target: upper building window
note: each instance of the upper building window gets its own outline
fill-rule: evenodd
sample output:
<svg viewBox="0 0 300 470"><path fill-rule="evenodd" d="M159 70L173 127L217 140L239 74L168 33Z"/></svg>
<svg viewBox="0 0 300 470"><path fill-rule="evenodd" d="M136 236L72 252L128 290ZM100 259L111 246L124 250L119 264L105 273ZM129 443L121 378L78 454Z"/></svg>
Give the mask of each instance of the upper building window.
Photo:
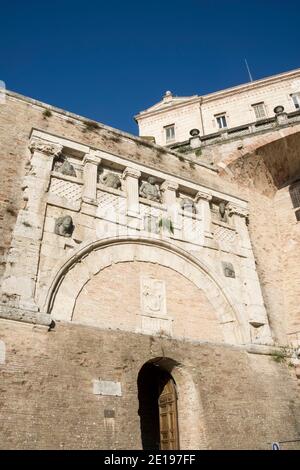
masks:
<svg viewBox="0 0 300 470"><path fill-rule="evenodd" d="M290 196L292 201L293 206L295 210L295 214L297 221L300 221L300 180L298 180L289 187Z"/></svg>
<svg viewBox="0 0 300 470"><path fill-rule="evenodd" d="M300 93L294 93L296 94L292 94L291 97L293 101L294 105L296 109L300 109Z"/></svg>
<svg viewBox="0 0 300 470"><path fill-rule="evenodd" d="M215 116L217 124L218 124L219 129L227 128L227 125L226 114L220 114L222 115L217 115Z"/></svg>
<svg viewBox="0 0 300 470"><path fill-rule="evenodd" d="M256 119L261 119L266 117L266 111L265 106L263 102L255 104L252 105L252 107L253 107Z"/></svg>
<svg viewBox="0 0 300 470"><path fill-rule="evenodd" d="M163 128L165 129L166 143L171 142L175 140L175 125L170 125Z"/></svg>

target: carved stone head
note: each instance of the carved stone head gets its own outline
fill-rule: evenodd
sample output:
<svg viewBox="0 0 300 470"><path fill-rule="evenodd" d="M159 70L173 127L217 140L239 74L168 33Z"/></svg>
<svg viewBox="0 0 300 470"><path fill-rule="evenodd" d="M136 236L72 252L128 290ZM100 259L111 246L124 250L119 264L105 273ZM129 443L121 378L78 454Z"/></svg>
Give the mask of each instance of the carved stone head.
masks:
<svg viewBox="0 0 300 470"><path fill-rule="evenodd" d="M119 176L113 173L109 172L103 175L100 175L99 179L102 184L108 187L110 187L114 189L120 189L121 187L121 181Z"/></svg>
<svg viewBox="0 0 300 470"><path fill-rule="evenodd" d="M73 221L71 216L70 217L69 215L58 218L55 223L55 231L54 229L55 234L66 237L71 237L72 234L74 229Z"/></svg>
<svg viewBox="0 0 300 470"><path fill-rule="evenodd" d="M156 181L156 178L152 176L149 176L147 181L148 181L149 184L154 185L155 185Z"/></svg>

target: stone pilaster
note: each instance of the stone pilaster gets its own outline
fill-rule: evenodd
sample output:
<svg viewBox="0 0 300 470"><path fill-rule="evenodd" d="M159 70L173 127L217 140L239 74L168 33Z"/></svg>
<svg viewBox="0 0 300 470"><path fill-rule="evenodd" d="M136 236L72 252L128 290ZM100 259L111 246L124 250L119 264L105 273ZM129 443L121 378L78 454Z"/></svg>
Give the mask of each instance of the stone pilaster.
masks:
<svg viewBox="0 0 300 470"><path fill-rule="evenodd" d="M12 299L18 299L13 302L13 306L35 311L39 310L34 301L41 243L44 223L48 188L49 188L50 176L53 165L53 160L62 152L62 146L54 144L41 140L32 140L29 146L32 156L30 162L30 168L28 174L25 176L22 187L25 193L24 200L26 200L26 204L25 208L19 211L13 235L12 246L8 258L7 268L4 277L2 285L2 297Z"/></svg>
<svg viewBox="0 0 300 470"><path fill-rule="evenodd" d="M240 240L242 249L251 250L252 252L252 247L246 223L249 216L249 212L248 209L239 206L231 203L227 204L228 217L232 217L235 228L239 235Z"/></svg>
<svg viewBox="0 0 300 470"><path fill-rule="evenodd" d="M178 184L174 182L165 180L160 187L160 188L162 195L162 201L167 207L167 211L169 215L173 218L174 218L177 209L176 198L176 192L178 189Z"/></svg>
<svg viewBox="0 0 300 470"><path fill-rule="evenodd" d="M86 154L83 161L84 164L83 173L84 184L83 189L82 201L90 204L97 205L97 174L98 166L101 162L101 158L92 154Z"/></svg>
<svg viewBox="0 0 300 470"><path fill-rule="evenodd" d="M202 192L199 192L196 194L195 201L197 212L198 214L202 216L203 222L203 229L204 237L211 238L213 238L211 228L211 218L210 201L212 200L212 196L210 194Z"/></svg>
<svg viewBox="0 0 300 470"><path fill-rule="evenodd" d="M125 181L125 185L127 197L127 214L132 217L139 217L139 179L141 175L141 171L128 167L123 171L123 177Z"/></svg>
<svg viewBox="0 0 300 470"><path fill-rule="evenodd" d="M227 208L229 217L233 218L234 225L238 233L242 250L242 254L246 257L241 260L241 274L244 280L246 307L248 315L248 319L250 330L251 341L260 344L272 344L272 339L266 311L257 272L250 238L246 222L249 216L249 211L247 209L231 203L228 203Z"/></svg>

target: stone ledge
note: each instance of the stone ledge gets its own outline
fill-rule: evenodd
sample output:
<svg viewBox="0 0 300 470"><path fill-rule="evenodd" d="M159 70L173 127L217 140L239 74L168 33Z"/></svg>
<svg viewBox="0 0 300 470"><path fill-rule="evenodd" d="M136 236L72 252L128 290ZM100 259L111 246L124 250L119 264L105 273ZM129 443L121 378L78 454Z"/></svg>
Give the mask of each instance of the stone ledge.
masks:
<svg viewBox="0 0 300 470"><path fill-rule="evenodd" d="M272 355L276 354L276 352L282 348L279 346L266 345L256 344L250 344L246 345L246 350L248 353L255 354L268 355Z"/></svg>
<svg viewBox="0 0 300 470"><path fill-rule="evenodd" d="M50 315L46 314L18 308L12 307L7 306L2 304L0 307L0 318L16 321L33 324L41 325L50 327L53 321Z"/></svg>

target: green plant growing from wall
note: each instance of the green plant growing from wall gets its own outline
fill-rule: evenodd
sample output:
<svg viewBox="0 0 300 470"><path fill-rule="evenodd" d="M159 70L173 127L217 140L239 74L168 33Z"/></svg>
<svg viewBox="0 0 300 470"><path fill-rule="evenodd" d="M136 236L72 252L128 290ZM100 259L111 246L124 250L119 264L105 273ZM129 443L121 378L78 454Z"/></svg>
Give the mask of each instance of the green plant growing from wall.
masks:
<svg viewBox="0 0 300 470"><path fill-rule="evenodd" d="M276 351L271 354L272 358L275 362L280 363L285 362L286 355L284 351L279 350L277 351Z"/></svg>
<svg viewBox="0 0 300 470"><path fill-rule="evenodd" d="M85 121L84 122L85 127L84 132L88 131L92 131L97 129L99 128L99 124L97 122L93 121L87 121L89 120Z"/></svg>
<svg viewBox="0 0 300 470"><path fill-rule="evenodd" d="M161 217L158 222L158 227L161 229L167 229L170 233L174 234L174 227L171 219L166 217Z"/></svg>
<svg viewBox="0 0 300 470"><path fill-rule="evenodd" d="M52 116L52 112L48 109L45 109L43 112L43 116L45 119L50 117Z"/></svg>

